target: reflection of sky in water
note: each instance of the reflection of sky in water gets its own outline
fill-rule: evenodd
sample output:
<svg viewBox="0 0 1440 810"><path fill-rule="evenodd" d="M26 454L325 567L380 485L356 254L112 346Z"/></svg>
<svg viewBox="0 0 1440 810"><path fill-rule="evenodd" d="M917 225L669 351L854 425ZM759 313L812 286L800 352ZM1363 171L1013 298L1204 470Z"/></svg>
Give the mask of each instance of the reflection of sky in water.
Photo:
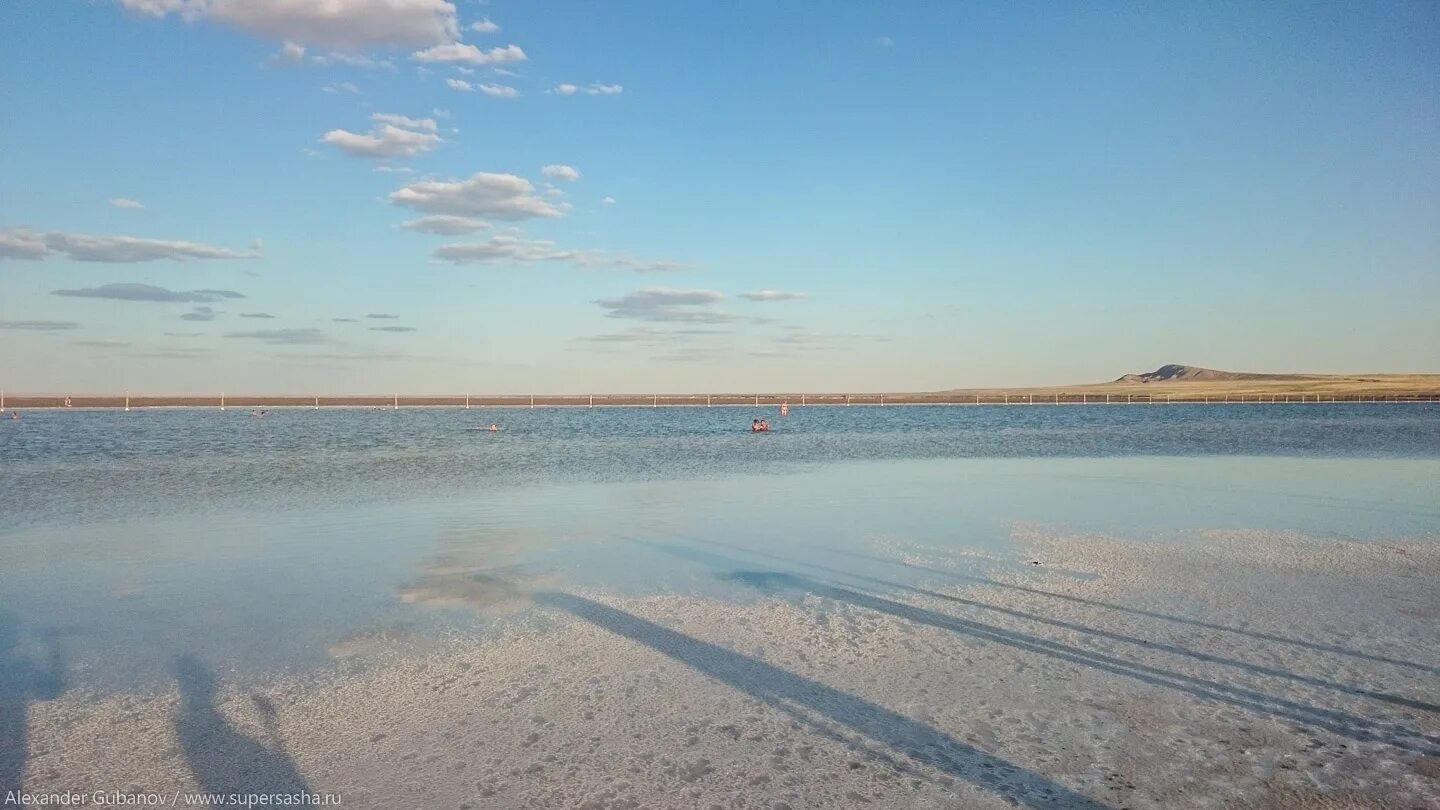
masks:
<svg viewBox="0 0 1440 810"><path fill-rule="evenodd" d="M919 554L959 573L978 576L1027 564L1011 546L1009 527L1018 523L1137 537L1174 538L1191 529L1234 527L1286 529L1364 539L1433 534L1440 529L1440 459L1186 458L1123 457L1082 459L962 459L842 462L793 470L692 479L538 484L322 508L244 509L87 522L32 523L0 534L0 598L31 626L55 629L70 652L77 680L94 684L163 679L165 664L177 654L194 653L240 673L320 664L347 651L477 632L523 606L526 587L601 588L633 593L680 593L749 600L757 593L722 576L735 570L802 571L808 565L863 574L875 567L863 555ZM932 583L925 571L888 566L872 572L903 584ZM1045 561L1064 573L1064 561Z"/></svg>

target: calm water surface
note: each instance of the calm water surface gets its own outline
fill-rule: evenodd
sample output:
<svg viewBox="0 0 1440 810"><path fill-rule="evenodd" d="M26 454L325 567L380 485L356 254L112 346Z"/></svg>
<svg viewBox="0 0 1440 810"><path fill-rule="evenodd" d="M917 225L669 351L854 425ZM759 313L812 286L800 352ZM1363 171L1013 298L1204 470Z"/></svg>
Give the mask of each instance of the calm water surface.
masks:
<svg viewBox="0 0 1440 810"><path fill-rule="evenodd" d="M754 599L753 593L715 575L754 566L818 565L860 573L877 569L872 558L914 554L977 578L1030 563L1009 539L1017 523L1182 542L1186 531L1209 528L1271 528L1369 540L1440 535L1440 406L1416 405L807 408L780 419L771 409L273 410L262 419L241 411L32 412L0 428L0 620L64 645L74 682L100 688L162 682L175 655L198 654L235 677L332 664L352 650L481 634L512 617L515 593L530 584ZM891 568L884 575L910 585L925 581L923 571ZM771 419L771 435L748 434L754 415ZM492 421L504 427L499 435L466 430Z"/></svg>

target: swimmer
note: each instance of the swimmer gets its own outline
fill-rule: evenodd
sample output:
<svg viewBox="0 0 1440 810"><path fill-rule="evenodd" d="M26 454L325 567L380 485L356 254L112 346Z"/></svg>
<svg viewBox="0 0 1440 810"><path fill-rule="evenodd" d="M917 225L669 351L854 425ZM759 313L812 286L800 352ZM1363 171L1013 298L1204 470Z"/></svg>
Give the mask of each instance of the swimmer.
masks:
<svg viewBox="0 0 1440 810"><path fill-rule="evenodd" d="M497 423L490 423L488 430L490 432L499 432L500 429Z"/></svg>

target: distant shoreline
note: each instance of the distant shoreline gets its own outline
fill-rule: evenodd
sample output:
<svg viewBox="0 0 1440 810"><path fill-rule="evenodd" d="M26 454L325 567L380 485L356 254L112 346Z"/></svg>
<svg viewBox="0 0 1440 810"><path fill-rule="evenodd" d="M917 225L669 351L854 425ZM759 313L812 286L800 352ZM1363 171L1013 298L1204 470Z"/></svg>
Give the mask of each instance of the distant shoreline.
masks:
<svg viewBox="0 0 1440 810"><path fill-rule="evenodd" d="M1154 392L1100 393L1080 391L916 394L726 395L595 395L413 396L273 396L253 395L221 396L72 396L66 406L64 396L6 396L4 409L106 410L119 409L206 409L245 410L259 408L339 408L362 409L430 408L496 408L719 407L779 408L784 403L793 408L850 406L1105 405L1224 404L1327 404L1331 403L1376 404L1440 403L1440 388L1432 391L1316 393L1301 391L1278 391L1219 393L1176 393Z"/></svg>

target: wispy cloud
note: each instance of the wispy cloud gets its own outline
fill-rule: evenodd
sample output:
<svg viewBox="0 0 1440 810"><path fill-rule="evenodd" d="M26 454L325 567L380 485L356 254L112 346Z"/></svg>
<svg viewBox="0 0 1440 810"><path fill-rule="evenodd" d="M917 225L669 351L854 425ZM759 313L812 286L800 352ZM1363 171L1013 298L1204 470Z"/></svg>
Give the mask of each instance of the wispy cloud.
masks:
<svg viewBox="0 0 1440 810"><path fill-rule="evenodd" d="M239 318L256 319L274 319L277 317L272 314L261 312L254 313L240 313Z"/></svg>
<svg viewBox="0 0 1440 810"><path fill-rule="evenodd" d="M445 82L451 89L463 92L471 92L475 89L470 82L464 80L452 78L446 78Z"/></svg>
<svg viewBox="0 0 1440 810"><path fill-rule="evenodd" d="M195 303L211 303L223 300L236 299L244 299L244 295L236 291L206 289L187 291L177 291L151 285L136 283L111 283L91 288L63 289L52 291L52 295L70 297L131 301Z"/></svg>
<svg viewBox="0 0 1440 810"><path fill-rule="evenodd" d="M267 39L296 45L310 45L353 51L385 46L418 47L451 42L459 37L459 29L455 6L447 0L327 0L323 3L300 0L120 0L122 6L131 11L158 17L176 14L187 20L209 19Z"/></svg>
<svg viewBox="0 0 1440 810"><path fill-rule="evenodd" d="M396 333L414 332L418 330L414 327L402 326L380 326L376 327L370 327L368 331Z"/></svg>
<svg viewBox="0 0 1440 810"><path fill-rule="evenodd" d="M598 250L562 249L549 240L534 240L506 234L498 234L483 242L446 244L436 248L431 254L435 259L458 264L525 264L541 262L566 262L585 267L616 267L642 273L655 272L672 272L686 269L685 265L671 260L649 260Z"/></svg>
<svg viewBox="0 0 1440 810"><path fill-rule="evenodd" d="M714 306L725 299L723 293L713 290L653 287L641 289L621 297L596 300L596 304L607 310L606 317L656 322L701 323L727 323L738 319L734 316L713 310Z"/></svg>
<svg viewBox="0 0 1440 810"><path fill-rule="evenodd" d="M206 322L214 321L220 312L208 306L197 306L189 312L182 314L180 318L187 321Z"/></svg>
<svg viewBox="0 0 1440 810"><path fill-rule="evenodd" d="M387 320L398 319L400 315L388 313L370 313L365 316L366 319Z"/></svg>
<svg viewBox="0 0 1440 810"><path fill-rule="evenodd" d="M112 198L108 201L110 205L117 208L135 210L144 208L143 204L135 200L127 198Z"/></svg>
<svg viewBox="0 0 1440 810"><path fill-rule="evenodd" d="M559 83L550 92L557 95L570 96L579 94L596 96L620 95L623 91L623 86L619 84L594 83L587 85L578 85L571 83Z"/></svg>
<svg viewBox="0 0 1440 810"><path fill-rule="evenodd" d="M524 61L529 58L520 47L514 44L483 50L473 45L455 42L435 46L412 54L412 59L426 63L441 63L460 62L481 65L494 65Z"/></svg>
<svg viewBox="0 0 1440 810"><path fill-rule="evenodd" d="M478 33L497 33L502 29L499 25L488 18L485 18L472 24L468 27L470 31Z"/></svg>
<svg viewBox="0 0 1440 810"><path fill-rule="evenodd" d="M494 83L483 83L476 86L484 94L491 97L509 99L517 98L520 94L516 88L511 86Z"/></svg>
<svg viewBox="0 0 1440 810"><path fill-rule="evenodd" d="M403 222L401 227L412 231L443 235L467 235L491 229L490 223L473 218L449 215L433 215Z"/></svg>
<svg viewBox="0 0 1440 810"><path fill-rule="evenodd" d="M347 81L328 84L321 88L323 92L330 93L336 93L359 94L361 90L354 84Z"/></svg>
<svg viewBox="0 0 1440 810"><path fill-rule="evenodd" d="M738 297L753 302L773 302L803 300L808 297L806 293L798 292L786 292L770 290L760 290L753 292L740 293Z"/></svg>
<svg viewBox="0 0 1440 810"><path fill-rule="evenodd" d="M326 339L323 331L315 328L294 328L292 329L279 329L227 332L223 334L223 338L257 340L268 344L283 345L314 345L324 343Z"/></svg>
<svg viewBox="0 0 1440 810"><path fill-rule="evenodd" d="M542 167L541 171L544 176L551 179L571 182L578 181L581 177L581 172L572 166L564 164L550 164Z"/></svg>
<svg viewBox="0 0 1440 810"><path fill-rule="evenodd" d="M385 113L377 113L372 116L373 125L369 133L357 133L342 129L335 129L325 133L320 140L354 156L373 158L409 157L432 150L443 141L437 133L438 129L435 119L427 118L415 119L400 115Z"/></svg>
<svg viewBox="0 0 1440 810"><path fill-rule="evenodd" d="M336 317L338 318L331 318L332 322L341 323L358 323L360 319L352 318Z"/></svg>
<svg viewBox="0 0 1440 810"><path fill-rule="evenodd" d="M533 185L529 181L515 175L479 172L464 180L437 181L431 180L417 182L401 188L388 196L394 204L410 207L428 213L461 216L487 216L499 219L516 220L537 217L558 217L562 215L561 209L536 195Z"/></svg>
<svg viewBox="0 0 1440 810"><path fill-rule="evenodd" d="M130 347L132 344L123 341L107 340L80 340L78 341L71 341L71 345L92 348L123 348Z"/></svg>
<svg viewBox="0 0 1440 810"><path fill-rule="evenodd" d="M77 329L81 328L81 324L75 322L44 320L20 320L18 321L0 321L0 329L9 330L36 331L61 331Z"/></svg>
<svg viewBox="0 0 1440 810"><path fill-rule="evenodd" d="M256 258L259 250L243 252L201 243L122 236L97 236L53 231L45 232L14 229L0 232L0 258L39 260L59 255L78 261L128 263L167 260Z"/></svg>

